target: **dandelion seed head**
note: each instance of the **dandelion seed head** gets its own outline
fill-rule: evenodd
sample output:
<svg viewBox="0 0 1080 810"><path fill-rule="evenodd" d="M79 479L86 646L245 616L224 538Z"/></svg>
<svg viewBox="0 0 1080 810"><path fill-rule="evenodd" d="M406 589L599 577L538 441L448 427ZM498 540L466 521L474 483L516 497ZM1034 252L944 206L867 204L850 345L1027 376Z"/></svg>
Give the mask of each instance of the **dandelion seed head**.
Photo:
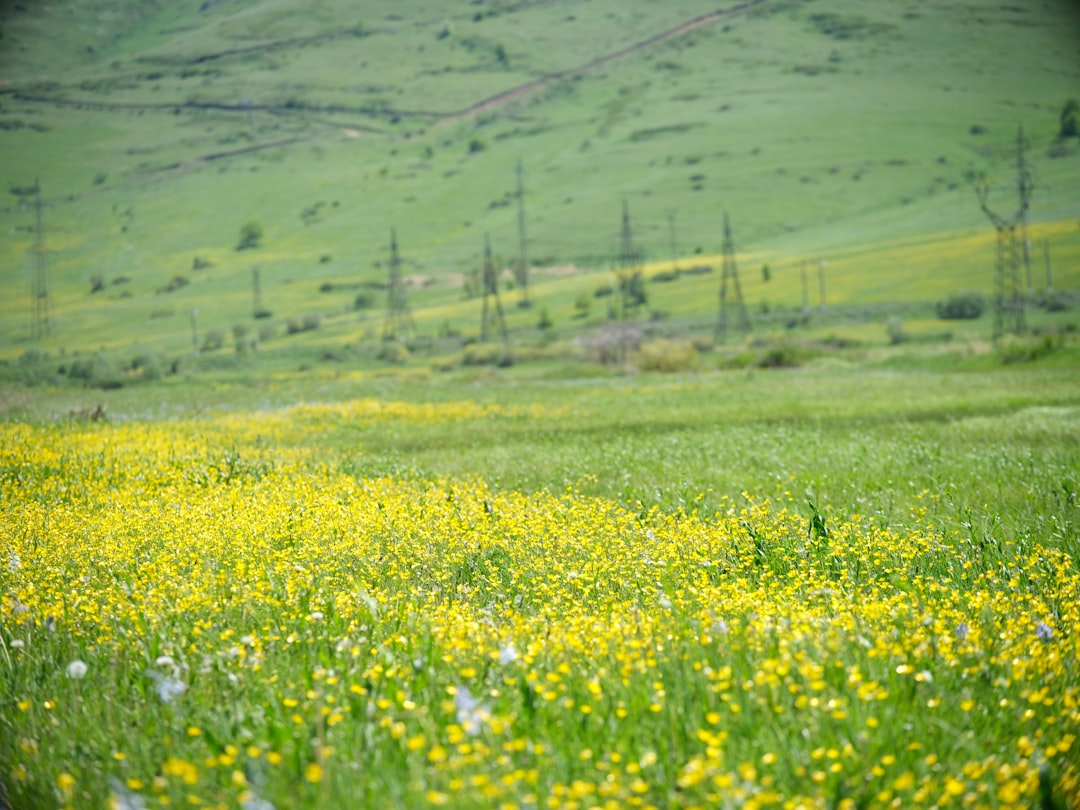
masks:
<svg viewBox="0 0 1080 810"><path fill-rule="evenodd" d="M69 663L66 669L67 677L77 680L84 678L88 671L88 665L81 660L77 659Z"/></svg>
<svg viewBox="0 0 1080 810"><path fill-rule="evenodd" d="M144 799L138 794L133 792L117 779L113 778L110 782L112 793L110 806L116 810L146 810L146 805Z"/></svg>
<svg viewBox="0 0 1080 810"><path fill-rule="evenodd" d="M161 700L165 703L170 703L186 691L186 683L154 670L147 670L145 674L155 682L155 690Z"/></svg>

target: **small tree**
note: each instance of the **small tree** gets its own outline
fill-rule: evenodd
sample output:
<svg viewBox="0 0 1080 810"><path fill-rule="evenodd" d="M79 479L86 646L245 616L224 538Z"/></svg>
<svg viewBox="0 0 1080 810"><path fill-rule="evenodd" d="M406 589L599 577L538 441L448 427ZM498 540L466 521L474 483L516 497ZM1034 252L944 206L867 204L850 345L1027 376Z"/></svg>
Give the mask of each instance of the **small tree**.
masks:
<svg viewBox="0 0 1080 810"><path fill-rule="evenodd" d="M1080 104L1075 99L1071 99L1066 102L1060 114L1060 123L1059 138L1077 137L1080 136Z"/></svg>
<svg viewBox="0 0 1080 810"><path fill-rule="evenodd" d="M236 247L237 250L244 250L258 247L261 243L264 236L264 230L262 225L258 222L254 220L250 220L242 225L240 230L238 243Z"/></svg>

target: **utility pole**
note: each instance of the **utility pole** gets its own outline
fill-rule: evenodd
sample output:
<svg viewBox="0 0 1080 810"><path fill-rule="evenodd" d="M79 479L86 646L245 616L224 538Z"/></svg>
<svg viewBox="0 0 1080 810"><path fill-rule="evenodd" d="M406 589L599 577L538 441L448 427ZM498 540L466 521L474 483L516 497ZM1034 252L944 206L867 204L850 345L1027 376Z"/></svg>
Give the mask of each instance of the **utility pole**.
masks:
<svg viewBox="0 0 1080 810"><path fill-rule="evenodd" d="M732 284L734 296L734 304L737 310L739 329L745 333L751 332L751 326L743 298L737 271L734 242L728 215L725 210L723 219L724 232L721 283L719 298L720 302L717 326L717 333L721 343L726 340L728 321L727 287L730 279Z"/></svg>
<svg viewBox="0 0 1080 810"><path fill-rule="evenodd" d="M253 317L258 319L263 310L261 293L260 274L260 270L259 266L252 266L253 284Z"/></svg>
<svg viewBox="0 0 1080 810"><path fill-rule="evenodd" d="M1021 276L1021 264L1025 261L1022 240L1026 241L1026 218L1033 186L1031 175L1026 165L1025 155L1026 141L1020 126L1017 137L1017 161L1019 206L1011 216L1001 216L989 208L990 187L986 178L979 178L976 182L976 191L982 210L996 229L995 300L994 340L1006 333L1022 334L1025 330L1025 296Z"/></svg>
<svg viewBox="0 0 1080 810"><path fill-rule="evenodd" d="M1048 239L1043 242L1046 279L1046 292L1053 292L1052 279L1052 270L1051 265L1049 240Z"/></svg>
<svg viewBox="0 0 1080 810"><path fill-rule="evenodd" d="M804 259L801 263L802 299L802 309L804 313L809 313L809 285L807 267L807 263Z"/></svg>
<svg viewBox="0 0 1080 810"><path fill-rule="evenodd" d="M384 324L383 335L383 340L397 340L402 333L415 333L415 328L407 300L407 292L400 273L400 261L395 229L391 229L391 254L389 272L387 317Z"/></svg>
<svg viewBox="0 0 1080 810"><path fill-rule="evenodd" d="M197 320L198 308L192 308L190 316L192 338L193 350L193 356L198 357L199 353L197 329Z"/></svg>
<svg viewBox="0 0 1080 810"><path fill-rule="evenodd" d="M672 261L672 273L677 275L679 271L677 260L677 246L675 224L675 211L669 211L667 215L669 230L669 236Z"/></svg>
<svg viewBox="0 0 1080 810"><path fill-rule="evenodd" d="M641 263L641 254L634 246L631 223L626 200L624 198L622 209L622 220L620 244L619 266L617 273L619 282L621 311L620 318L624 321L636 314L638 307L646 301Z"/></svg>
<svg viewBox="0 0 1080 810"><path fill-rule="evenodd" d="M32 328L32 336L34 340L53 335L54 329L51 295L51 282L45 259L45 249L40 182L35 178L34 196L35 222L34 266L32 271L31 292L33 303Z"/></svg>
<svg viewBox="0 0 1080 810"><path fill-rule="evenodd" d="M517 182L518 222L519 252L517 282L521 290L521 298L519 302L519 307L526 308L532 305L529 296L529 276L524 198L523 171L523 162L519 159L516 170Z"/></svg>
<svg viewBox="0 0 1080 810"><path fill-rule="evenodd" d="M250 131L253 136L256 132L256 130L253 115L253 99L249 98L241 100L240 104L246 111Z"/></svg>
<svg viewBox="0 0 1080 810"><path fill-rule="evenodd" d="M820 306L821 310L825 310L826 306L826 276L825 272L826 266L826 260L822 259L819 262L818 274L819 272L819 284Z"/></svg>
<svg viewBox="0 0 1080 810"><path fill-rule="evenodd" d="M508 335L503 311L498 292L498 280L496 266L491 252L489 235L485 234L485 243L484 260L482 272L483 294L481 332L481 341L486 341L488 337L488 325L493 319L500 332L504 346L508 343ZM493 307L489 313L489 297L493 298Z"/></svg>

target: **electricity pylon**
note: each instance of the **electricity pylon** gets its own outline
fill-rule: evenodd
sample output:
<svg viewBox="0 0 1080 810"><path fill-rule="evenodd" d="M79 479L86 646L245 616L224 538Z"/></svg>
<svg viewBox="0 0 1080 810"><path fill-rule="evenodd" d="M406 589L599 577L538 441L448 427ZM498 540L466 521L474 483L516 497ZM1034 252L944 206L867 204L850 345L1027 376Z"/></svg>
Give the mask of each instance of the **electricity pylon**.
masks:
<svg viewBox="0 0 1080 810"><path fill-rule="evenodd" d="M734 305L737 311L739 329L745 333L751 332L751 326L743 298L737 271L734 242L727 212L724 212L724 231L721 281L719 296L719 312L717 326L717 334L720 342L725 342L728 324L728 308L727 291L729 278L732 284L734 296Z"/></svg>

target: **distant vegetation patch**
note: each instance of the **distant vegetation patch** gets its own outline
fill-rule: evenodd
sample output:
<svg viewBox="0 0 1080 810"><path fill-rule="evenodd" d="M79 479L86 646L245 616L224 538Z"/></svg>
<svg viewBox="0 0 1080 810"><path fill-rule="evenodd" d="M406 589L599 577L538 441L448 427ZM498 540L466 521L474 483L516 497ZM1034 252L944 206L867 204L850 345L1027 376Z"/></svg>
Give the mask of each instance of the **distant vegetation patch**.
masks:
<svg viewBox="0 0 1080 810"><path fill-rule="evenodd" d="M894 30L895 26L891 24L872 21L861 15L849 15L833 13L820 13L811 15L810 19L814 26L820 33L838 40L846 40L865 39L886 34Z"/></svg>
<svg viewBox="0 0 1080 810"><path fill-rule="evenodd" d="M694 122L690 123L684 123L637 130L630 135L630 140L636 142L642 141L661 136L686 132L692 129L702 126L701 122Z"/></svg>
<svg viewBox="0 0 1080 810"><path fill-rule="evenodd" d="M937 308L938 317L943 320L973 320L979 318L985 310L985 300L981 294L976 293L953 294L948 298L938 303Z"/></svg>

